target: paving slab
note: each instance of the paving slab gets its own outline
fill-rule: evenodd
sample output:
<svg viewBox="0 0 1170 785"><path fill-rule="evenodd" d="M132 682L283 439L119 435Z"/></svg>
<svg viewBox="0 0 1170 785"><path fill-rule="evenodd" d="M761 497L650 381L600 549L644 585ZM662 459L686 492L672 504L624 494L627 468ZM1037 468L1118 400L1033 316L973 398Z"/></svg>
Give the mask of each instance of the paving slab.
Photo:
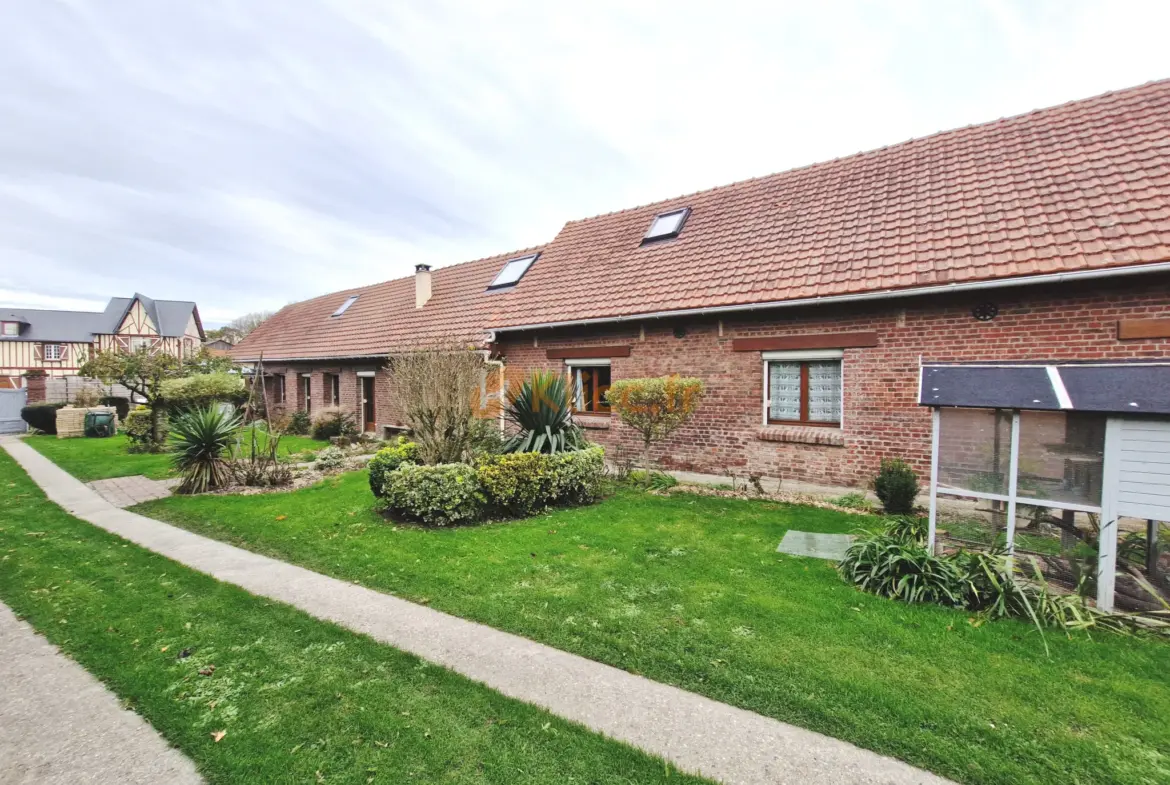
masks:
<svg viewBox="0 0 1170 785"><path fill-rule="evenodd" d="M180 480L175 478L160 480L153 480L142 475L129 476L93 481L86 485L115 507L124 508L149 501L170 496L173 488L179 484Z"/></svg>
<svg viewBox="0 0 1170 785"><path fill-rule="evenodd" d="M76 516L146 548L257 595L277 600L448 668L518 700L524 701L669 761L674 767L730 784L763 785L786 783L805 785L934 785L948 780L871 751L504 632L214 540L114 507L29 446L16 442L2 444L45 491L49 498Z"/></svg>
<svg viewBox="0 0 1170 785"><path fill-rule="evenodd" d="M845 534L836 534L816 533L788 530L777 548L778 552L792 555L839 561L844 558L846 552L855 537Z"/></svg>
<svg viewBox="0 0 1170 785"><path fill-rule="evenodd" d="M118 697L13 614L6 605L0 603L0 781L9 785L105 785L112 782L127 785L196 785L203 782L192 762L172 747L140 716L121 707Z"/></svg>

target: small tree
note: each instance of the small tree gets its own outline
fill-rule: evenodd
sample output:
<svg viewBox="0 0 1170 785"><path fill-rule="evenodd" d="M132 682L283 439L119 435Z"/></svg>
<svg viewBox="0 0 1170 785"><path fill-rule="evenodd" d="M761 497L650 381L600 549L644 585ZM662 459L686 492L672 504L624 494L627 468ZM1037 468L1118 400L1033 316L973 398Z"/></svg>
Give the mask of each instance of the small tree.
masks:
<svg viewBox="0 0 1170 785"><path fill-rule="evenodd" d="M454 463L467 459L474 441L476 415L481 388L487 367L481 354L461 345L452 344L390 356L392 398L400 403L418 449L418 459L425 464Z"/></svg>
<svg viewBox="0 0 1170 785"><path fill-rule="evenodd" d="M79 375L100 379L105 384L120 384L144 399L151 412L151 440L155 449L160 448L165 439L159 424L163 407L163 383L168 380L181 378L194 373L206 373L225 370L231 367L231 359L214 356L204 350L190 357L181 359L165 352L151 352L149 348L144 347L132 352L113 349L98 352L88 359L79 369Z"/></svg>
<svg viewBox="0 0 1170 785"><path fill-rule="evenodd" d="M649 473L650 467L649 455L652 445L663 440L691 419L704 396L705 388L702 380L674 375L665 377L626 379L613 382L605 396L611 410L617 414L623 423L634 429L641 435L643 444L643 466Z"/></svg>

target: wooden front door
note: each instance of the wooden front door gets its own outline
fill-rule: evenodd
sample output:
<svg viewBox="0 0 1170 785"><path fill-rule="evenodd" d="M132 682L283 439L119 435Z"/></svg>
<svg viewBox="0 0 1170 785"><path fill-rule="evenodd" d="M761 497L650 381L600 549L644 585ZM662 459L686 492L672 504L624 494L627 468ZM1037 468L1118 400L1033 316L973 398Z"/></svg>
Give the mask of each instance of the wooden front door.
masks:
<svg viewBox="0 0 1170 785"><path fill-rule="evenodd" d="M360 377L361 382L363 430L367 432L373 432L376 428L376 415L374 389L374 377Z"/></svg>

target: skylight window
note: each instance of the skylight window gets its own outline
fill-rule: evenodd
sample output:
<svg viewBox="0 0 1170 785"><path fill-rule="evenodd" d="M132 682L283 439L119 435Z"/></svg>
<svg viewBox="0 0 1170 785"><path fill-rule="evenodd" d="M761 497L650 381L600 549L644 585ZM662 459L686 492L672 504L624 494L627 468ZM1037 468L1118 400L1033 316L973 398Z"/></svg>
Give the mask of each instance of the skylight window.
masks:
<svg viewBox="0 0 1170 785"><path fill-rule="evenodd" d="M684 208L655 216L647 233L643 238L643 242L653 241L678 237L690 212L690 208Z"/></svg>
<svg viewBox="0 0 1170 785"><path fill-rule="evenodd" d="M499 273L489 286L488 290L505 288L514 286L527 271L540 254L533 254L507 261Z"/></svg>
<svg viewBox="0 0 1170 785"><path fill-rule="evenodd" d="M354 295L347 298L337 310L333 312L332 317L337 317L343 314L358 299L358 295Z"/></svg>

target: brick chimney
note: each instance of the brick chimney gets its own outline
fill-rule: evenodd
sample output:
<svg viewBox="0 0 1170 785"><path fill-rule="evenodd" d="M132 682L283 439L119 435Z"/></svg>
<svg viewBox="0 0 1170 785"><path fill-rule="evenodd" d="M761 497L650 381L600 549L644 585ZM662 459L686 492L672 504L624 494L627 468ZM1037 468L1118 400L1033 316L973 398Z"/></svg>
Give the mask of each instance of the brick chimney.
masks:
<svg viewBox="0 0 1170 785"><path fill-rule="evenodd" d="M421 308L428 302L431 297L432 292L431 271L430 265L424 264L418 264L416 267L415 284L416 294L416 308Z"/></svg>

